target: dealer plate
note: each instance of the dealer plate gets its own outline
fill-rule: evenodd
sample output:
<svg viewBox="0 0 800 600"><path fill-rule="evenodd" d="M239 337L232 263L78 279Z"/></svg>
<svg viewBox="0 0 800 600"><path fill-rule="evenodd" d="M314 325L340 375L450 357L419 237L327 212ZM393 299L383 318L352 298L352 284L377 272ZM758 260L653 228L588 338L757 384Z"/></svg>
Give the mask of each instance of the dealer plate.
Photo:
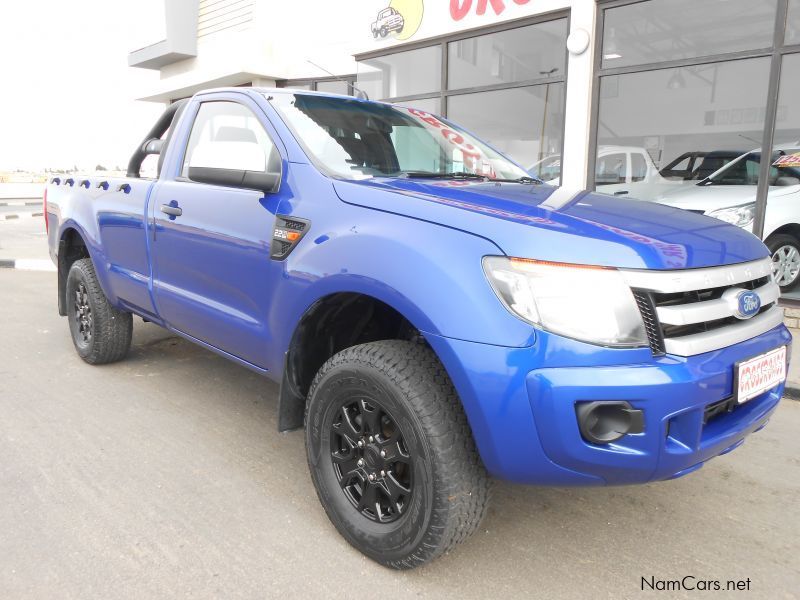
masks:
<svg viewBox="0 0 800 600"><path fill-rule="evenodd" d="M777 386L786 379L787 360L787 347L783 346L769 352L738 363L735 368L735 385L737 402L741 404Z"/></svg>

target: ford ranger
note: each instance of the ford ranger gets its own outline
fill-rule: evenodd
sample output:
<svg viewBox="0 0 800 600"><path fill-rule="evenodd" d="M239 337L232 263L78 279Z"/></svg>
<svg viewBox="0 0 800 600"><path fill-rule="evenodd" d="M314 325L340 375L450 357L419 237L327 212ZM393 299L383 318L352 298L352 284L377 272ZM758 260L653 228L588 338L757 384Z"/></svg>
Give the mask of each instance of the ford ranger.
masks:
<svg viewBox="0 0 800 600"><path fill-rule="evenodd" d="M85 362L97 365L123 359L131 343L134 314L280 383L278 420L281 431L303 428L311 477L326 514L348 542L376 561L394 568L412 568L442 554L476 530L488 507L491 477L535 485L596 486L643 483L682 477L736 447L768 422L782 396L791 337L783 323L768 250L754 235L719 220L675 208L545 185L487 144L448 120L421 110L349 97L276 89L207 90L169 107L133 154L126 177L52 178L45 195L50 253L57 266L59 313L66 316L76 351ZM157 176L143 177L142 162L157 156Z"/></svg>

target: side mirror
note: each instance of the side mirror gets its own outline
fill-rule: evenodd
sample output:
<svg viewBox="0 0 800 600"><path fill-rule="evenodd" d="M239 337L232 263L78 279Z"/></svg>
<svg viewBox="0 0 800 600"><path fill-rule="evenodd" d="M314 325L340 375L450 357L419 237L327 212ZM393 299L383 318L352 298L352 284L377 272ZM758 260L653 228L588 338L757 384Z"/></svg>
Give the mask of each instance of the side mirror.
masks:
<svg viewBox="0 0 800 600"><path fill-rule="evenodd" d="M188 177L193 181L229 187L258 190L268 193L276 192L280 182L280 171L270 173L266 155L262 146L254 142L238 141L216 141L199 144L195 149L189 162Z"/></svg>
<svg viewBox="0 0 800 600"><path fill-rule="evenodd" d="M189 167L188 176L190 180L197 182L228 187L259 190L267 194L276 192L280 182L280 175L276 173L207 167Z"/></svg>
<svg viewBox="0 0 800 600"><path fill-rule="evenodd" d="M143 146L143 151L145 155L160 155L164 147L164 139L153 138L145 142Z"/></svg>

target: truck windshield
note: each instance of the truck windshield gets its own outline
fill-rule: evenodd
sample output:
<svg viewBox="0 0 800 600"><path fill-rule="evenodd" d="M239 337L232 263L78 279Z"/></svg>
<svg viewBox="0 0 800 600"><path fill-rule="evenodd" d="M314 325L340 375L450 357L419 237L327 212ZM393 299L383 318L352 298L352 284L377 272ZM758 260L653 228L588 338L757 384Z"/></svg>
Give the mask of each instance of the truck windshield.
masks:
<svg viewBox="0 0 800 600"><path fill-rule="evenodd" d="M313 160L330 175L351 179L363 179L377 177L407 177L479 179L532 181L527 172L462 129L430 113L416 109L335 97L307 94L278 93L267 96Z"/></svg>

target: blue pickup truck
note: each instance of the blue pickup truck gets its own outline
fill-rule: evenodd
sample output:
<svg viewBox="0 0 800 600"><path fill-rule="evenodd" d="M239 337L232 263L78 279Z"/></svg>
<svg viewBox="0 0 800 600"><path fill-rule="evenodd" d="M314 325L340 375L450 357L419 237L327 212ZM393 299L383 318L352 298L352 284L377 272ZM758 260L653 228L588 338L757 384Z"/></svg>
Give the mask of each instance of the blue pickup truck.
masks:
<svg viewBox="0 0 800 600"><path fill-rule="evenodd" d="M734 449L769 420L783 393L790 343L767 248L752 234L712 218L669 207L545 185L490 146L448 120L421 110L349 97L279 89L208 90L170 106L135 151L124 178L53 178L45 192L49 247L58 272L58 309L67 319L77 354L91 365L122 360L131 345L133 314L165 328L280 383L278 418L281 431L304 428L309 469L319 498L332 523L353 546L383 565L407 569L427 562L469 536L487 511L491 477L535 485L578 486L633 484L677 478ZM141 170L150 155L159 164L150 179Z"/></svg>

